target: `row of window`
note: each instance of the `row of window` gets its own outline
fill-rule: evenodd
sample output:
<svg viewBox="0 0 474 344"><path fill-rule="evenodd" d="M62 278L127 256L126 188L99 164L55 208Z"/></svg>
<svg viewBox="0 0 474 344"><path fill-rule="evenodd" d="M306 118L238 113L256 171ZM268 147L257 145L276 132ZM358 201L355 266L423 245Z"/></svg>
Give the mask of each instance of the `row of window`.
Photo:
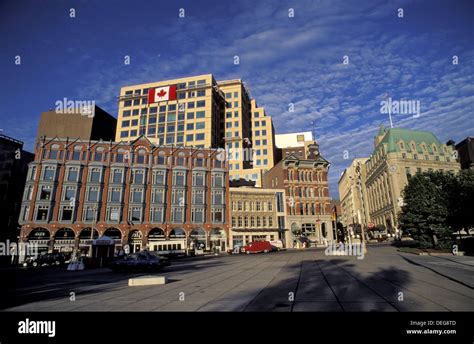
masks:
<svg viewBox="0 0 474 344"><path fill-rule="evenodd" d="M273 227L274 222L273 217L269 216L269 217L262 216L262 217L258 216L254 217L255 216L241 216L235 217L237 216L233 216L232 219L232 227L235 228L257 228L261 227L263 228L268 226L269 227Z"/></svg>
<svg viewBox="0 0 474 344"><path fill-rule="evenodd" d="M99 215L99 211L97 207L92 207L88 206L83 209L82 217L77 217L77 210L72 206L61 206L58 217L59 222L69 222L80 221L92 223L97 221ZM187 222L198 223L206 223L206 208L191 208L191 215L189 221L186 221L185 208L181 207L171 207L171 223L183 223ZM51 221L52 209L50 205L39 205L35 207L34 221L45 222ZM140 223L145 222L145 209L142 207L132 207L128 208L128 218L124 221L135 223ZM118 223L122 222L122 207L112 207L106 208L106 222L111 223ZM157 207L155 206L150 208L150 214L149 223L164 223L165 207ZM211 223L221 223L225 222L225 208L213 208L211 211ZM24 223L28 218L30 209L29 205L22 208L21 219Z"/></svg>
<svg viewBox="0 0 474 344"><path fill-rule="evenodd" d="M186 119L189 121L196 119L206 118L206 111L201 111L181 113L181 108L180 113L176 114L176 111L166 113L161 113L157 115L157 107L151 107L149 113L149 118L154 118L155 123L158 116L158 123L178 121L183 121ZM139 112L138 108L133 110L124 110L122 113L123 117L138 116ZM141 108L140 113L140 124L144 124L146 120L148 112L148 108ZM138 123L138 119L132 119L132 123Z"/></svg>
<svg viewBox="0 0 474 344"><path fill-rule="evenodd" d="M301 203L297 204L294 202L290 202L289 204L288 211L289 215L321 215L327 212L328 212L328 208L323 206L323 205L311 203Z"/></svg>
<svg viewBox="0 0 474 344"><path fill-rule="evenodd" d="M288 171L288 180L291 181L311 182L315 181L317 182L321 182L325 181L325 177L324 172L302 171L296 171L291 169L289 170Z"/></svg>
<svg viewBox="0 0 474 344"><path fill-rule="evenodd" d="M304 197L308 198L319 197L329 197L329 193L327 188L323 188L301 187L290 187L289 186L288 191L290 197L299 197L303 198Z"/></svg>
<svg viewBox="0 0 474 344"><path fill-rule="evenodd" d="M182 105L178 104L178 109L182 111L184 111L185 108L189 109L202 108L206 106L206 100L199 100L197 101L192 101L184 103L180 103L184 105ZM127 107L136 106L147 104L147 98L141 98L143 99L125 100L123 102L123 107ZM172 105L168 105L168 111L176 111L176 104L170 104ZM153 107L153 109L157 109L157 107ZM160 108L160 112L162 112L161 110Z"/></svg>
<svg viewBox="0 0 474 344"><path fill-rule="evenodd" d="M419 158L418 154L413 154L412 157L415 160L419 160ZM424 155L424 160L432 160L429 155ZM434 158L435 161L440 161L440 156L436 155ZM402 157L403 159L407 159L407 153L402 153ZM445 157L445 161L449 162L451 161L450 157Z"/></svg>
<svg viewBox="0 0 474 344"><path fill-rule="evenodd" d="M112 153L110 156L110 162L122 163L131 161L138 164L146 164L150 162L150 159L154 159L151 162L156 165L173 164L183 165L183 163L178 163L183 161L199 167L207 166L208 162L208 159L204 158L202 154L198 154L196 158L184 158L184 153L180 152L177 156L151 155L146 153L145 149L139 149L134 154L120 148L117 153ZM109 154L105 152L103 147L99 147L94 151L86 152L78 151L80 150L69 151L67 160L72 161L81 161L85 160L99 162L109 162ZM64 152L57 149L52 148L43 150L43 159L55 160L59 158L61 160ZM195 137L198 140L204 140L204 134L191 134L186 137L191 140ZM221 168L224 164L219 158L214 161L214 167Z"/></svg>
<svg viewBox="0 0 474 344"><path fill-rule="evenodd" d="M87 181L93 183L99 183L103 182L105 175L104 168L94 167L89 169ZM121 168L111 168L109 174L109 183L125 183L125 169ZM130 181L135 184L145 184L147 179L147 171L143 169L132 169ZM207 172L203 171L192 171L192 186L206 186ZM68 167L66 171L65 181L72 182L79 182L82 169L78 167ZM172 181L172 185L177 186L187 186L186 171L173 171ZM40 179L43 181L56 181L56 166L43 166L43 174ZM166 185L166 171L152 171L152 184L157 185ZM211 173L211 185L214 187L224 187L224 173ZM37 166L31 166L29 173L28 180L33 181L36 177ZM185 164L187 158L178 158L177 163Z"/></svg>
<svg viewBox="0 0 474 344"><path fill-rule="evenodd" d="M229 92L225 93L225 98L228 99L232 98L232 92ZM239 92L233 92L233 96L234 98L238 98L239 96Z"/></svg>
<svg viewBox="0 0 474 344"><path fill-rule="evenodd" d="M267 201L232 201L231 207L232 206L232 211L273 211L273 203L272 199Z"/></svg>
<svg viewBox="0 0 474 344"><path fill-rule="evenodd" d="M64 186L61 199L63 201L69 201L72 206L79 198L77 186ZM90 202L102 202L102 189L98 187L88 186L86 190L85 201ZM144 203L146 188L142 187L134 187L130 189L129 203ZM124 187L110 187L108 190L107 202L123 202L124 198ZM54 188L50 185L41 185L37 196L37 200L50 201L54 199ZM151 192L151 203L166 203L166 190L163 188L153 188ZM182 190L172 190L171 204L185 206L186 201L186 192L183 188ZM206 190L192 190L192 204L206 205ZM211 205L223 205L225 192L222 190L211 190ZM29 201L32 199L33 187L32 185L25 187L24 200Z"/></svg>
<svg viewBox="0 0 474 344"><path fill-rule="evenodd" d="M185 125L184 122L176 124L159 125L157 128L156 123L156 117L150 117L148 123L148 130L153 129L155 133L158 127L158 133L165 133L166 128L167 133L182 132L186 129L187 130L198 130L206 128L206 122L189 123ZM122 128L127 128L131 126L136 126L139 124L132 120L132 124L129 120L123 120L122 123ZM139 125L146 125L146 123Z"/></svg>

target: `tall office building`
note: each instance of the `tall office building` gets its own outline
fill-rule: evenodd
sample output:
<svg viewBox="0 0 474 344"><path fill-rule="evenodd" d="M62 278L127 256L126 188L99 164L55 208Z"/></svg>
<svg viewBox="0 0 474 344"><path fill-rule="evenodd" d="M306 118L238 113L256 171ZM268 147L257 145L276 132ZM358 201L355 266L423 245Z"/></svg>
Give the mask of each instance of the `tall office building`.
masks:
<svg viewBox="0 0 474 344"><path fill-rule="evenodd" d="M224 93L226 102L224 137L226 147L231 154L230 161L230 177L234 178L241 170L251 168L251 160L248 149L251 141L251 101L249 93L242 80L238 79L221 81L218 84L219 89Z"/></svg>
<svg viewBox="0 0 474 344"><path fill-rule="evenodd" d="M245 179L254 182L256 186L261 186L261 175L275 165L274 129L271 116L267 116L263 107L258 107L256 101L252 99L244 82L240 79L216 81L212 74L202 75L143 84L122 87L120 93L116 141L132 141L141 135L145 136L152 142L159 145L193 146L203 148L225 147L229 153L230 179Z"/></svg>
<svg viewBox="0 0 474 344"><path fill-rule="evenodd" d="M141 136L146 136L152 143L160 145L180 145L210 148L223 147L223 134L225 103L224 94L218 89L217 84L212 74L196 76L122 87L119 98L119 108L116 141L132 141Z"/></svg>

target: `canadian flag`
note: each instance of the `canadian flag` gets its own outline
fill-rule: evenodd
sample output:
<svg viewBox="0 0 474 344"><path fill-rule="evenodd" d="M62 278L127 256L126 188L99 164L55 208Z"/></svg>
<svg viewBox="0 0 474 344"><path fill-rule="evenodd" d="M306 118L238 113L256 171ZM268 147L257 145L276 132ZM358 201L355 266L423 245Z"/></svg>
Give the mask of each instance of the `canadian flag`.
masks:
<svg viewBox="0 0 474 344"><path fill-rule="evenodd" d="M161 101L172 100L176 100L176 86L166 86L164 87L159 87L152 89L149 90L148 97L148 103L155 103Z"/></svg>

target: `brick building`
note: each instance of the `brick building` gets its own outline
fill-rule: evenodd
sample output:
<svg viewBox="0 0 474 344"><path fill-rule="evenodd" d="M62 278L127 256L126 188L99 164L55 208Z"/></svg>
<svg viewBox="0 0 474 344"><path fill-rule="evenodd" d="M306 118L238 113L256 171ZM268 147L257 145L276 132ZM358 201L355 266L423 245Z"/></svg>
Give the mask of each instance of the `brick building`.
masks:
<svg viewBox="0 0 474 344"><path fill-rule="evenodd" d="M142 136L130 142L94 141L75 139L43 139L37 142L34 161L30 163L23 199L20 220L22 241L35 241L43 250L54 251L88 250L92 239L104 235L115 240L117 249L129 244L132 251L148 248L157 251L183 251L190 247L219 248L224 251L228 245L229 217L227 205L229 201L228 165L224 153L218 150L177 146L158 146Z"/></svg>
<svg viewBox="0 0 474 344"><path fill-rule="evenodd" d="M293 241L302 236L306 237L315 244L322 244L327 240L332 240L334 237L332 226L330 199L328 185L328 176L329 162L319 154L319 150L316 149L309 154L316 157L312 159L301 159L291 154L283 159L264 175L263 180L263 188L277 188L285 190L287 206L287 221Z"/></svg>

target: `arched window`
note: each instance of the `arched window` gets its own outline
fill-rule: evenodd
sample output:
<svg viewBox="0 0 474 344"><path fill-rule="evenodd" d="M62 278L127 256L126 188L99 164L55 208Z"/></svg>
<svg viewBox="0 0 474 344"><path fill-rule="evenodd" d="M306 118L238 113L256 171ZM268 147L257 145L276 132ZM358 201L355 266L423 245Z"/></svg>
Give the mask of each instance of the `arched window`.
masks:
<svg viewBox="0 0 474 344"><path fill-rule="evenodd" d="M137 152L135 162L139 164L145 164L146 162L146 151L143 149L139 149Z"/></svg>

